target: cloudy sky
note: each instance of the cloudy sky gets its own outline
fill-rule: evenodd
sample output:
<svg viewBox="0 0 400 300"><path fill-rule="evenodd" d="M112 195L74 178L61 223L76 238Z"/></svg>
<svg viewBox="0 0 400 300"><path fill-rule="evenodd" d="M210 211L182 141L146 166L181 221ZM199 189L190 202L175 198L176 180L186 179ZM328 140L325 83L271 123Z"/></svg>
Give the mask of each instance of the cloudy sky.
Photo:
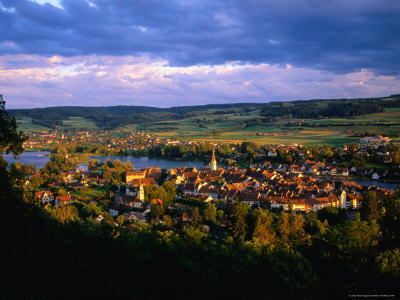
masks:
<svg viewBox="0 0 400 300"><path fill-rule="evenodd" d="M117 105L145 105L163 107L212 103L264 102L281 100L384 96L400 92L400 0L134 0L0 0L0 92L5 98L8 108L20 108L68 105L100 106Z"/></svg>

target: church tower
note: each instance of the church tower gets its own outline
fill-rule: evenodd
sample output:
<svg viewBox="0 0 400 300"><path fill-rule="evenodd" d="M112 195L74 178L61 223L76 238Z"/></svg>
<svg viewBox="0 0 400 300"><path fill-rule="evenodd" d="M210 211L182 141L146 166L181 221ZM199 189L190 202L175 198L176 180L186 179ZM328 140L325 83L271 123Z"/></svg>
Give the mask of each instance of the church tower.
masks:
<svg viewBox="0 0 400 300"><path fill-rule="evenodd" d="M212 156L210 164L210 168L212 171L217 170L217 162L215 156L215 149L213 145L213 149Z"/></svg>
<svg viewBox="0 0 400 300"><path fill-rule="evenodd" d="M144 201L144 186L141 184L140 183L139 190L139 195L138 195L140 200Z"/></svg>
<svg viewBox="0 0 400 300"><path fill-rule="evenodd" d="M348 208L346 206L346 194L345 190L343 190L340 196L340 203L339 207L342 208L346 208L344 209Z"/></svg>

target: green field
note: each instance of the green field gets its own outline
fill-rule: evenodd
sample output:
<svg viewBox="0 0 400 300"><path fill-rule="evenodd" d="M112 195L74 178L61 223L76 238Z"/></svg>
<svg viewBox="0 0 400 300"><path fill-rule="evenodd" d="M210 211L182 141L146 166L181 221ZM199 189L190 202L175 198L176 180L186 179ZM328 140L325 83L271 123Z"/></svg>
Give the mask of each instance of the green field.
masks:
<svg viewBox="0 0 400 300"><path fill-rule="evenodd" d="M72 128L82 128L97 129L98 127L93 120L82 118L84 117L69 117L69 120L67 120L63 121L63 125L61 128L65 127Z"/></svg>
<svg viewBox="0 0 400 300"><path fill-rule="evenodd" d="M141 124L124 127L123 130L131 129L138 130L144 130L155 133L157 137L172 139L191 140L229 143L245 141L254 141L260 144L289 144L317 145L325 143L329 145L338 146L351 143L358 142L360 138L347 136L346 130L375 132L388 134L393 133L400 133L400 109L387 109L387 111L353 118L340 118L324 119L304 120L304 123L321 124L327 127L314 127L304 126L287 127L280 125L269 126L261 125L252 125L240 130L234 128L246 121L260 118L259 114L260 110L256 110L244 115L231 114L217 115L206 114L180 120ZM201 120L203 127L199 127L195 120ZM400 138L393 139L394 143L399 144ZM390 124L383 124L380 122L390 122Z"/></svg>
<svg viewBox="0 0 400 300"><path fill-rule="evenodd" d="M18 116L17 121L18 130L22 131L25 133L31 133L47 131L49 130L49 128L35 124L32 123L32 118L24 117L19 117Z"/></svg>
<svg viewBox="0 0 400 300"><path fill-rule="evenodd" d="M400 133L400 110L392 109L388 109L388 111L354 118L317 119L313 120L305 120L304 123L316 123L323 124L327 127L314 127L304 126L286 127L281 125L267 126L261 124L249 126L240 130L233 128L248 120L253 120L259 118L259 110L253 111L246 115L236 115L232 114L218 115L212 115L206 114L190 118L179 120L140 124L122 128L124 130L131 129L144 130L155 133L157 137L172 139L191 140L230 143L245 141L254 141L260 144L289 144L317 145L325 143L329 145L338 146L351 143L358 142L360 138L347 136L346 130L375 132L380 133ZM399 124L384 125L371 122L399 122ZM204 126L200 128L195 121L200 119ZM399 144L400 138L393 139L394 143ZM344 122L347 126L342 126Z"/></svg>
<svg viewBox="0 0 400 300"><path fill-rule="evenodd" d="M92 198L96 198L104 195L105 189L100 187L96 188L87 188L83 189L75 190L71 193L78 198L82 197L82 194L85 194L87 197Z"/></svg>
<svg viewBox="0 0 400 300"><path fill-rule="evenodd" d="M94 129L98 129L98 126L92 120L81 117L69 117L69 119L63 121L63 126L57 126L57 130L62 130L68 128L81 128ZM17 117L17 123L18 129L26 133L30 133L41 132L51 130L51 128L46 127L36 124L32 124L32 118L26 117Z"/></svg>

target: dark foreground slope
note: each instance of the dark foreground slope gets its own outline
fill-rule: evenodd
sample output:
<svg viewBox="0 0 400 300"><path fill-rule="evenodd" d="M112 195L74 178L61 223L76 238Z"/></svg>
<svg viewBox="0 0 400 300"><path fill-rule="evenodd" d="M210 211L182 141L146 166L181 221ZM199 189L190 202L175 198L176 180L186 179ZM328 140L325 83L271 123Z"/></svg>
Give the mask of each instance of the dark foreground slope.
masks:
<svg viewBox="0 0 400 300"><path fill-rule="evenodd" d="M222 296L231 298L252 299L283 298L321 298L320 282L307 261L298 253L291 251L273 251L266 255L262 255L241 244L223 244L207 242L201 245L195 245L178 238L167 238L154 232L118 233L109 228L86 223L62 225L44 215L40 209L23 203L12 203L5 208L3 200L0 223L1 259L1 273L3 279L0 284L1 294L7 297L64 297L69 296L73 297L111 295L115 297L133 297L142 296L149 298L184 295L191 298Z"/></svg>

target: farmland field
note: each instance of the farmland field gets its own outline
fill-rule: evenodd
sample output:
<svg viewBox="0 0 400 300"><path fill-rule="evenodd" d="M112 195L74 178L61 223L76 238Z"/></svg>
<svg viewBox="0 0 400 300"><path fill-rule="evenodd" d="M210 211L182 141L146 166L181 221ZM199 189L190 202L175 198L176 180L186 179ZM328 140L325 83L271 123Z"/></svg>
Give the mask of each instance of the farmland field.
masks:
<svg viewBox="0 0 400 300"><path fill-rule="evenodd" d="M76 128L89 128L94 129L99 127L91 120L80 117L69 117L69 120L67 120L63 121L63 127Z"/></svg>
<svg viewBox="0 0 400 300"><path fill-rule="evenodd" d="M226 113L217 109L210 109L198 112L187 117L179 118L175 120L162 120L137 124L130 124L114 129L115 132L137 130L152 133L158 137L173 140L183 140L212 141L224 143L234 143L244 141L252 141L262 144L295 144L312 145L325 144L339 146L360 141L358 137L353 137L346 132L367 133L373 135L379 134L394 135L393 142L400 145L400 138L395 136L400 134L400 108L386 108L384 112L375 113L349 118L282 119L275 122L266 121L265 117L260 116L261 109L256 109L235 113L231 111ZM63 126L56 126L57 131L72 128L80 128L95 129L99 128L94 121L83 117L71 117L63 121ZM33 123L30 117L18 117L18 123L19 129L27 133L48 131L50 129Z"/></svg>
<svg viewBox="0 0 400 300"><path fill-rule="evenodd" d="M78 197L82 197L82 194L86 195L87 197L94 198L101 196L104 196L105 189L101 188L102 187L99 187L95 188L86 188L82 190L74 190L73 195Z"/></svg>
<svg viewBox="0 0 400 300"><path fill-rule="evenodd" d="M375 121L400 122L400 112L391 109L386 112L368 115L355 118L319 119L304 121L308 123L324 124L322 127L311 127L302 125L290 127L279 125L267 126L262 123L248 126L242 126L248 121L260 119L259 110L256 110L249 113L240 115L236 114L212 115L204 113L203 115L179 120L148 123L122 127L123 130L142 130L153 132L157 137L170 139L205 141L225 143L234 143L244 141L252 141L262 144L291 144L316 145L325 143L329 145L338 146L351 143L358 142L360 138L348 136L345 130L376 132L377 134L388 133L400 133L400 125L367 124L366 123ZM399 143L399 139L394 139L394 143Z"/></svg>
<svg viewBox="0 0 400 300"><path fill-rule="evenodd" d="M46 132L50 129L49 128L35 124L32 123L32 118L26 117L18 117L16 121L17 121L18 130L22 131L25 133L45 132Z"/></svg>
<svg viewBox="0 0 400 300"><path fill-rule="evenodd" d="M236 128L241 125L251 120L255 120L260 119L259 110L253 111L247 114L241 115L234 114L216 115L205 114L190 118L172 121L157 122L155 125L148 123L136 125L135 129L152 132L157 136L161 138L217 142L226 143L234 143L244 141L252 141L262 144L291 144L316 145L325 143L329 145L338 146L351 143L358 142L360 138L356 137L352 137L347 134L346 130L375 132L378 134L386 133L388 134L400 132L400 112L395 109L390 109L381 113L372 114L354 118L341 118L323 119L305 120L304 123L310 123L320 127L310 127L302 124L298 126L288 127L280 125L267 126L263 124L249 125L242 129ZM391 122L388 124L373 123L373 122ZM399 142L399 138L393 140L397 145Z"/></svg>

